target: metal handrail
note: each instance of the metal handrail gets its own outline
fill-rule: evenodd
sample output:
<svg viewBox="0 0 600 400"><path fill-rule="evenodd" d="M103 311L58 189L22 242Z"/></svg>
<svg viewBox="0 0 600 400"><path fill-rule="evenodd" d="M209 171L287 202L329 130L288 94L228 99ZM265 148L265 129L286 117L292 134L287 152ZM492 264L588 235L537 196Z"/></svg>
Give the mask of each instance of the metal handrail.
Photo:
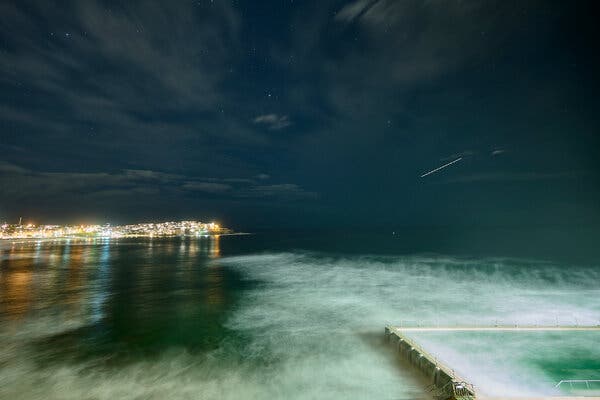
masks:
<svg viewBox="0 0 600 400"><path fill-rule="evenodd" d="M570 326L572 327L587 326L593 327L594 326L600 327L600 320L596 320L588 319L584 322L573 316L570 318L559 318L555 315L554 323L550 323L550 318L546 318L542 320L535 320L531 323L520 322L508 319L480 320L474 322L473 327L484 326L502 326L506 327L510 326L517 327L533 327L537 326L544 327L551 327ZM434 318L429 324L425 324L420 320L400 320L398 327L421 327L425 326L438 327L443 326L442 319L438 318ZM449 321L445 326L460 326L460 324L455 321L453 322Z"/></svg>
<svg viewBox="0 0 600 400"><path fill-rule="evenodd" d="M398 336L398 341L397 346L400 346L400 342L404 342L411 347L411 350L417 351L421 357L425 357L432 361L436 368L444 371L452 380L448 382L442 387L437 387L435 384L430 386L432 387L431 392L435 391L439 393L447 393L448 386L452 384L452 391L448 392L453 395L466 396L475 396L475 386L467 382L461 377L457 375L455 371L447 366L436 357L425 350L411 338ZM392 327L388 327L389 333L396 329ZM401 330L401 328L396 331Z"/></svg>
<svg viewBox="0 0 600 400"><path fill-rule="evenodd" d="M571 380L562 380L555 385L555 388L559 388L562 384L566 384L567 382L572 388L573 383L585 383L587 388L589 389L590 387L589 383L600 383L600 379L573 379Z"/></svg>
<svg viewBox="0 0 600 400"><path fill-rule="evenodd" d="M450 385L452 390L449 394L460 396L471 396L475 395L475 391L473 385L467 382L462 381L456 382L458 381L449 381L443 386L439 388L435 388L429 391L436 391L440 394L444 393L448 393L448 388Z"/></svg>

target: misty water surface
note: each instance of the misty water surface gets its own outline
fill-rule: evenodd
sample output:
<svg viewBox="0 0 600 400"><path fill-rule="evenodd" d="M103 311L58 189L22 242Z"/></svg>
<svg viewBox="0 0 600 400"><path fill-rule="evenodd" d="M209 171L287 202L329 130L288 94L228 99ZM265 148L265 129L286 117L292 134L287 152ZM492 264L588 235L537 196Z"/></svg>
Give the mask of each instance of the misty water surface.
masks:
<svg viewBox="0 0 600 400"><path fill-rule="evenodd" d="M315 398L358 398L401 399L428 398L425 381L398 361L381 341L385 324L492 324L496 323L597 324L600 318L599 273L595 265L520 257L394 252L394 241L382 247L377 238L330 237L338 243L327 251L322 240L320 247L310 246L311 240L259 235L251 237L192 238L2 243L0 278L0 397L33 399L194 398L216 399ZM488 393L553 393L553 385L561 379L592 379L600 376L598 336L595 332L547 334L419 334L414 337ZM350 243L347 252L339 241Z"/></svg>

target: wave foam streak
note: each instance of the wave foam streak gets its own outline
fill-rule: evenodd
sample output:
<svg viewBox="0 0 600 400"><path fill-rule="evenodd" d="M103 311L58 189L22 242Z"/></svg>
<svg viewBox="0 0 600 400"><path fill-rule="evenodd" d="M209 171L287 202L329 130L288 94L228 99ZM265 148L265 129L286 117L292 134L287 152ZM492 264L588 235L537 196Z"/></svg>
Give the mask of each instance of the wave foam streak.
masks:
<svg viewBox="0 0 600 400"><path fill-rule="evenodd" d="M247 286L225 322L229 333L216 349L195 353L181 347L171 347L152 356L121 363L95 358L63 358L49 363L31 341L61 330L50 321L39 319L34 334L2 336L3 351L0 356L0 398L49 399L114 398L175 399L346 399L350 398L407 399L427 398L422 381L391 356L391 351L380 343L385 324L491 324L495 323L546 324L564 323L595 324L600 318L600 291L596 287L600 273L594 268L574 267L568 268L546 263L500 259L462 259L430 256L394 257L333 257L317 253L294 252L221 258L212 261L212 266L233 269L252 285ZM425 335L417 338L441 358L447 360L474 383L495 391L511 387L543 393L545 386L535 383L557 378L542 367L544 363L558 365L572 353L598 340L589 335L561 353L553 339L521 336L504 352L489 351L507 339L455 334L446 336ZM555 359L539 356L552 351ZM471 349L474 357L464 357Z"/></svg>
<svg viewBox="0 0 600 400"><path fill-rule="evenodd" d="M229 321L229 328L245 331L252 337L255 352L281 352L281 357L301 357L305 353L325 351L316 345L324 340L336 349L327 350L327 356L333 359L348 360L356 364L350 372L358 377L374 368L380 374L387 365L365 367L355 353L364 350L353 348L351 335L363 331L380 332L386 324L438 325L545 324L597 324L600 317L600 292L594 283L599 281L599 273L595 268L577 267L564 268L558 265L531 261L499 259L475 260L435 257L382 257L328 258L313 254L296 254L288 253L230 258L221 261L239 268L250 278L263 282L260 288L249 293L245 302ZM519 345L504 352L500 344L504 341L516 341L515 336L480 337L438 334L437 339L421 337L441 359L447 359L460 371L493 394L507 394L508 385L513 388L513 393L541 393L552 387L551 379L540 366L529 361L544 351L555 355L562 340L539 341L540 335L519 336ZM584 338L574 340L584 347L593 345L598 336L589 335ZM311 368L322 369L322 364L315 363ZM381 383L374 378L373 387L379 387ZM469 347L476 356L467 356Z"/></svg>

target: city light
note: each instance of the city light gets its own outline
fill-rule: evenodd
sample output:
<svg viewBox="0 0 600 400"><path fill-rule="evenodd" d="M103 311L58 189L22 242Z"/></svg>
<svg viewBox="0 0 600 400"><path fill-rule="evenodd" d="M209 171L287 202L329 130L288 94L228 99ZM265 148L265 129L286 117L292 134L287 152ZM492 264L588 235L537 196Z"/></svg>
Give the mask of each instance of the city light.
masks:
<svg viewBox="0 0 600 400"><path fill-rule="evenodd" d="M0 239L23 239L30 238L34 239L51 238L74 238L78 237L89 238L153 237L186 236L207 236L231 233L230 229L225 228L213 222L207 223L199 221L175 221L173 222L152 222L124 225L40 225L30 224L24 225L3 223L0 227Z"/></svg>

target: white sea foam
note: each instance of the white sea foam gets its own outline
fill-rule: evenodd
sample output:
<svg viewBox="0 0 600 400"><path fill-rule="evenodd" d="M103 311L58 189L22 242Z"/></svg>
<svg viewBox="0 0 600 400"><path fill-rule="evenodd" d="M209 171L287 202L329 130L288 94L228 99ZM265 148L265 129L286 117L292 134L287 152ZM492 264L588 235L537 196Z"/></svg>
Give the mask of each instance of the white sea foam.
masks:
<svg viewBox="0 0 600 400"><path fill-rule="evenodd" d="M598 270L588 268L567 268L546 263L512 260L466 260L438 257L387 257L329 258L307 254L273 254L225 259L221 261L234 265L252 278L264 282L260 290L251 292L240 309L229 321L230 328L251 331L255 338L255 345L286 351L281 345L282 337L286 337L290 344L302 348L298 343L332 335L343 335L349 332L378 331L388 324L436 325L515 324L597 324L600 317L600 291L595 284L600 278ZM553 385L540 369L530 365L527 360L542 352L561 353L568 359L570 349L560 347L561 340L535 335L496 334L474 338L470 335L439 335L419 338L439 357L444 359L488 394L526 394L551 392ZM582 348L595 349L599 334L571 337ZM364 367L359 364L354 371L359 377ZM500 346L508 340L513 346Z"/></svg>
<svg viewBox="0 0 600 400"><path fill-rule="evenodd" d="M43 365L36 361L37 354L25 343L15 342L3 350L0 360L0 397L34 399L113 399L118 398L175 399L346 399L350 398L399 399L427 398L417 375L397 364L387 348L378 346L374 337L381 337L385 324L415 324L558 323L596 323L600 317L600 291L596 287L600 273L590 268L565 268L549 264L510 260L471 260L442 257L331 257L310 253L281 253L222 258L213 262L238 270L246 279L258 282L246 291L226 322L226 327L245 338L242 345L225 341L218 349L202 355L188 353L185 349L173 349L153 358L116 367L98 367L94 362L68 361ZM515 340L510 352L495 348L503 339L490 340L479 336L450 335L446 337L426 335L416 338L487 392L544 392L544 372L524 361L527 357L514 357L512 352L525 351L529 357L543 351L562 351L551 341L530 346L531 336ZM587 346L595 340L589 335L578 344ZM473 357L464 357L466 347L472 350Z"/></svg>

